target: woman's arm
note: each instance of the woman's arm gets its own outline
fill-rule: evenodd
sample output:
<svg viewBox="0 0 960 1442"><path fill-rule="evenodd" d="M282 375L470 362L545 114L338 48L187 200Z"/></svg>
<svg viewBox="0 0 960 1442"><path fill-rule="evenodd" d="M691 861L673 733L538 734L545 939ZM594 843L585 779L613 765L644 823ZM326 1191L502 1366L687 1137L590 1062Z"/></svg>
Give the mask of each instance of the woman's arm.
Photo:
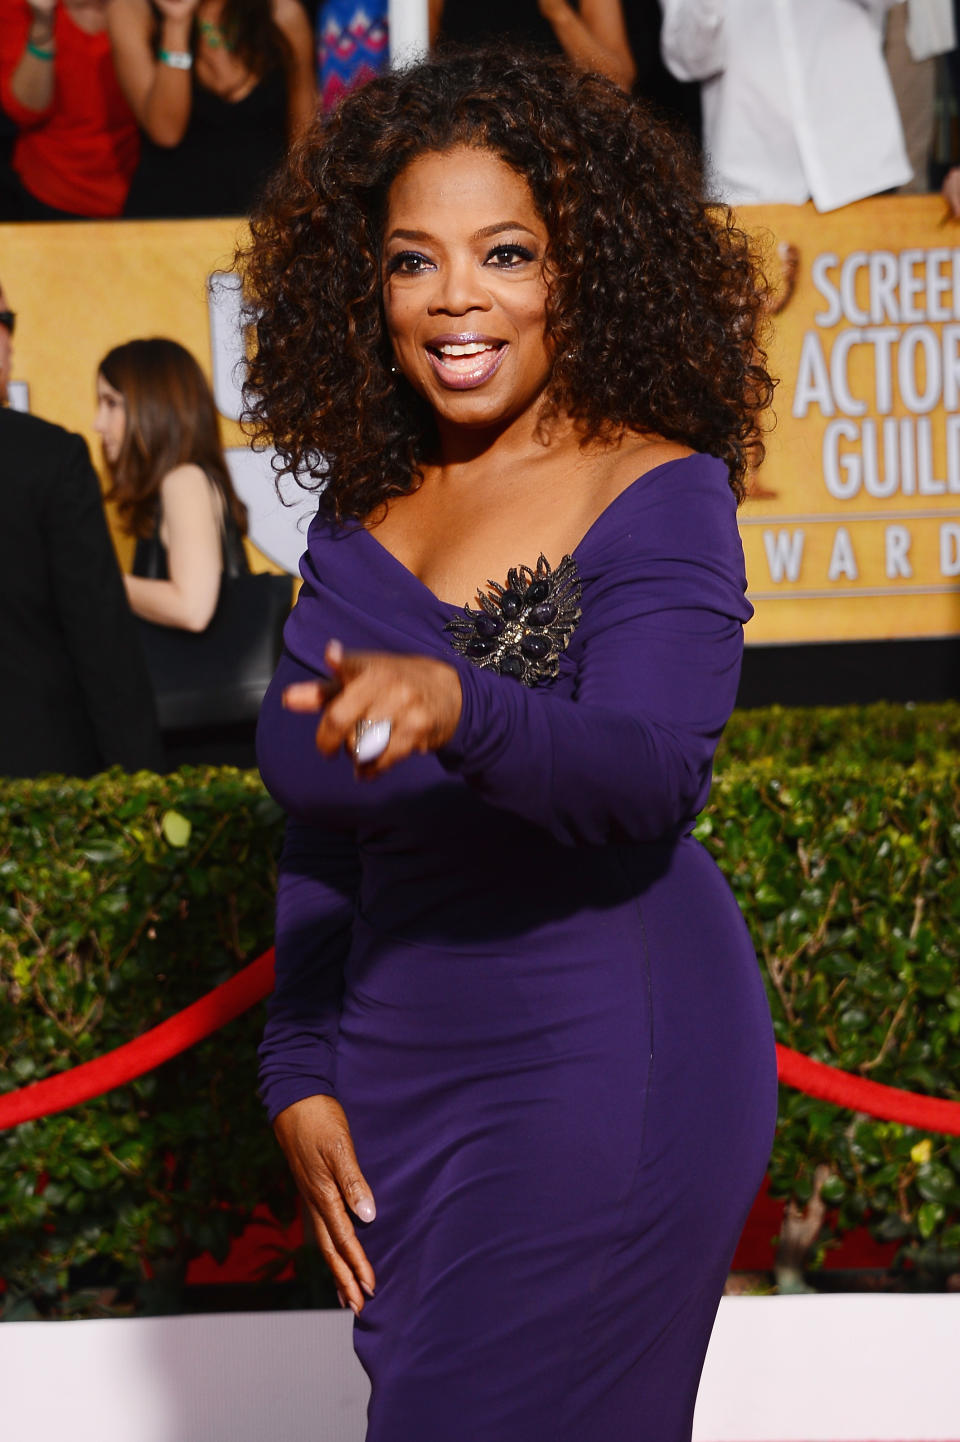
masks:
<svg viewBox="0 0 960 1442"><path fill-rule="evenodd" d="M435 750L443 767L460 775L489 803L538 824L566 845L671 840L692 820L708 794L713 752L735 701L743 646L742 627L749 614L735 508L722 462L692 457L664 468L622 501L618 528L584 587L583 614L572 643L578 650L577 688L574 700L530 688L459 659L454 665L431 657L327 651L327 665L342 689L331 698L312 682L288 687L284 701L292 711L321 710L316 746L327 757L351 745L359 718L389 718L393 725L387 749L363 771L372 777L417 751Z"/></svg>
<svg viewBox="0 0 960 1442"><path fill-rule="evenodd" d="M316 63L313 32L302 6L297 0L274 0L274 19L289 44L290 56L288 71L288 139L292 142L314 119L317 107L316 74Z"/></svg>
<svg viewBox="0 0 960 1442"><path fill-rule="evenodd" d="M636 76L636 65L630 49L620 0L581 0L579 13L565 0L539 0L540 11L551 25L566 55L583 69L603 74L628 91Z"/></svg>
<svg viewBox="0 0 960 1442"><path fill-rule="evenodd" d="M126 575L125 582L130 606L137 615L152 622L198 632L206 629L215 611L221 582L222 562L221 519L217 495L201 468L191 464L178 467L164 478L161 488L162 537L167 551L169 579L163 580Z"/></svg>
<svg viewBox="0 0 960 1442"><path fill-rule="evenodd" d="M26 113L26 123L40 119L50 109L54 94L56 45L54 33L57 0L31 0L27 7L29 14L25 36L14 41L15 56L13 68L4 75L4 98L7 108L15 112L12 118L21 121L21 110Z"/></svg>
<svg viewBox="0 0 960 1442"><path fill-rule="evenodd" d="M109 0L107 21L115 69L120 86L139 124L151 140L158 145L173 148L181 142L186 132L191 112L191 70L166 63L157 56L190 53L194 16L199 0L157 0L161 21L158 51L154 52L154 19L148 0Z"/></svg>
<svg viewBox="0 0 960 1442"><path fill-rule="evenodd" d="M666 66L676 78L682 81L706 80L721 72L726 64L724 26L726 0L661 0L663 19L661 34L661 53Z"/></svg>
<svg viewBox="0 0 960 1442"><path fill-rule="evenodd" d="M288 1106L307 1097L335 1095L335 1053L339 1022L343 965L349 948L360 876L357 845L349 834L288 819L279 868L276 913L276 956L274 989L267 1006L267 1021L259 1053L260 1094L271 1123Z"/></svg>
<svg viewBox="0 0 960 1442"><path fill-rule="evenodd" d="M349 947L360 875L357 848L352 836L303 823L288 821L279 870L277 900L275 986L267 1007L267 1023L259 1051L260 1093L313 1222L320 1248L333 1274L342 1300L358 1313L375 1286L374 1273L358 1239L347 1208L367 1224L375 1218L375 1203L356 1158L347 1120L335 1096L335 1052L341 1001L343 966Z"/></svg>

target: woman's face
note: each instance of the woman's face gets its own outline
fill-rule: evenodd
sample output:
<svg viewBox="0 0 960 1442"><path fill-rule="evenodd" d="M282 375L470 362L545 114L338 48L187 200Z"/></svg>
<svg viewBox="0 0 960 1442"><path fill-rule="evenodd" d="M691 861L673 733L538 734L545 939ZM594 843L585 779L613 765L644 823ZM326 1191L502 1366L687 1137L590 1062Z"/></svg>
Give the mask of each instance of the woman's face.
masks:
<svg viewBox="0 0 960 1442"><path fill-rule="evenodd" d="M386 322L399 370L432 406L440 421L470 427L505 426L538 403L549 378L551 362L545 339L546 281L543 262L549 237L526 181L490 151L460 146L445 152L429 152L412 161L390 186L383 250L383 294Z"/></svg>
<svg viewBox="0 0 960 1442"><path fill-rule="evenodd" d="M112 465L118 461L126 429L126 411L124 399L121 393L109 384L102 374L97 375L97 407L94 425L95 432L101 437L104 455L108 463Z"/></svg>

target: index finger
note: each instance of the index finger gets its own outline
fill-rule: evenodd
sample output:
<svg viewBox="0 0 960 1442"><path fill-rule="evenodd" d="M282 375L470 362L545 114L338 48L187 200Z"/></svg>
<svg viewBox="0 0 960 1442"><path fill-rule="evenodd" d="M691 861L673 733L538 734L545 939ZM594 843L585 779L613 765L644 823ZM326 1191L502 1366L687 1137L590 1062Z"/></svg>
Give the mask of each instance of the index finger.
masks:
<svg viewBox="0 0 960 1442"><path fill-rule="evenodd" d="M306 681L292 683L283 689L282 702L285 708L298 713L311 713L319 711L343 688L337 680L321 681Z"/></svg>

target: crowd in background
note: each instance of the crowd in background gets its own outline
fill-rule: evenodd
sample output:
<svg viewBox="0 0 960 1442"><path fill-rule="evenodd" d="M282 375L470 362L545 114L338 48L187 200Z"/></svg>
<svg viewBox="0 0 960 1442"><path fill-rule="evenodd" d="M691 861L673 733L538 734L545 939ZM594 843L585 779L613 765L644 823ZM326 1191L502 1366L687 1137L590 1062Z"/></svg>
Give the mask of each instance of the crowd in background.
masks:
<svg viewBox="0 0 960 1442"><path fill-rule="evenodd" d="M265 0L0 0L0 220L244 215L292 138L311 117L387 65L389 48L385 0ZM484 0L428 0L431 42L519 41L560 52L656 104L703 139L711 172L723 199L743 201L813 201L823 210L890 189L938 189L960 153L957 131L957 0L743 0ZM960 209L960 170L944 192Z"/></svg>
<svg viewBox="0 0 960 1442"><path fill-rule="evenodd" d="M305 0L0 0L0 221L244 215L297 132L388 62L386 0L322 0L314 12ZM703 148L709 192L730 203L813 201L824 212L870 195L939 189L960 219L958 0L602 0L429 0L430 43L520 42L559 52L651 102ZM61 737L45 766L39 758L49 726L31 715L20 726L23 754L14 763L12 731L0 749L0 774L29 774L39 769L91 770L115 761L144 763L157 755L157 737L140 659L122 667L127 694L95 736L112 685L103 676L103 647L90 647L81 611L62 615L57 585L43 598L33 593L40 573L55 573L36 558L62 531L52 473L66 467L94 565L90 575L112 617L99 623L131 657L138 644L121 611L164 629L202 633L222 606L221 577L242 575L244 516L220 450L214 402L197 362L173 341L149 341L120 347L104 359L98 379L98 430L122 524L139 539L134 575L103 584L104 567L113 566L94 473L65 431L4 412L7 456L22 451L25 468L48 476L20 506L20 529L33 514L36 534L19 549L36 560L19 593L9 576L4 606L16 617L45 615L52 666L73 667L71 701L64 690L53 709L86 738L75 756ZM9 372L14 316L0 293L0 405ZM115 743L115 718L126 705L139 712L137 757ZM135 453L128 442L133 428L156 441ZM56 693L48 677L32 700ZM75 578L78 550L73 546L68 571ZM11 671L10 688L25 689Z"/></svg>

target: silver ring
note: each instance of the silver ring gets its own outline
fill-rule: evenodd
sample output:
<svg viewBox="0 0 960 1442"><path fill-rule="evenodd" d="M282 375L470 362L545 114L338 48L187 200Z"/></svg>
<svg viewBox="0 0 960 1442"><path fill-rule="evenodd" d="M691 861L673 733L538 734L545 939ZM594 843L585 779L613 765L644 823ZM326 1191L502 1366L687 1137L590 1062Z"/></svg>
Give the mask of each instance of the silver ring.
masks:
<svg viewBox="0 0 960 1442"><path fill-rule="evenodd" d="M393 724L389 719L378 720L370 719L361 719L356 723L353 750L353 756L356 763L362 765L371 763L384 753L389 743Z"/></svg>

